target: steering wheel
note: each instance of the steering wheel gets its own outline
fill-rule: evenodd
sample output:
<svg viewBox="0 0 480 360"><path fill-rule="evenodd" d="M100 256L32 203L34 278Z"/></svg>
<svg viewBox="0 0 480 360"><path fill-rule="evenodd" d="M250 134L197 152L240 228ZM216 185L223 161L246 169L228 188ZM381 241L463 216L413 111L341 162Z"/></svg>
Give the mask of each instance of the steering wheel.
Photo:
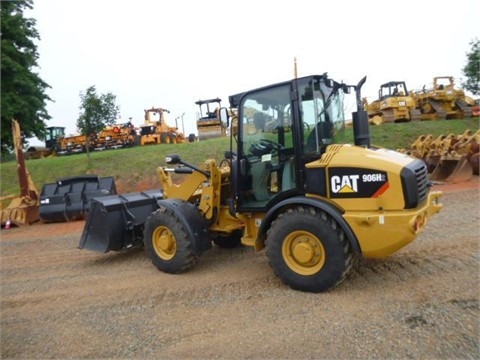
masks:
<svg viewBox="0 0 480 360"><path fill-rule="evenodd" d="M270 140L266 139L261 139L256 143L251 145L250 148L250 152L255 155L260 157L263 155L268 154L283 148L283 146Z"/></svg>
<svg viewBox="0 0 480 360"><path fill-rule="evenodd" d="M280 144L267 139L260 139L259 142L260 145L265 147L270 150L268 151L270 152L273 150L279 151L278 150L283 148L284 147Z"/></svg>

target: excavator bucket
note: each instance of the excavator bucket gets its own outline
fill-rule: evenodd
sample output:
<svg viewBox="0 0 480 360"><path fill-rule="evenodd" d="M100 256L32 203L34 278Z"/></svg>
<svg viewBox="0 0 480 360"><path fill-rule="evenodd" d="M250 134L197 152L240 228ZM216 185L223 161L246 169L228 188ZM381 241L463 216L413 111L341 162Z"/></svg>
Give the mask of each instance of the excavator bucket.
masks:
<svg viewBox="0 0 480 360"><path fill-rule="evenodd" d="M442 181L454 183L457 182L467 181L471 179L473 175L473 169L471 164L469 160L465 154L458 159L453 158L442 158L437 164L435 168L428 178L433 181Z"/></svg>
<svg viewBox="0 0 480 360"><path fill-rule="evenodd" d="M158 209L158 201L163 199L163 193L159 190L150 190L148 191L119 195L115 195L93 198L91 202L91 206L78 248L91 250L104 253L111 251L116 251L143 245L143 226L149 215L153 212Z"/></svg>

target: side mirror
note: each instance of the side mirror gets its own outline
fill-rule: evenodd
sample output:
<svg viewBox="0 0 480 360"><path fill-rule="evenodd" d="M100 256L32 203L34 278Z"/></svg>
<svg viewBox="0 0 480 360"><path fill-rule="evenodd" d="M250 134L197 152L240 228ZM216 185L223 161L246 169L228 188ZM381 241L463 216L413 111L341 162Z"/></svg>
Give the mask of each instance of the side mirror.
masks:
<svg viewBox="0 0 480 360"><path fill-rule="evenodd" d="M220 108L220 118L222 122L226 124L227 128L229 125L229 120L228 109L224 107Z"/></svg>
<svg viewBox="0 0 480 360"><path fill-rule="evenodd" d="M166 156L165 160L167 164L172 165L180 164L181 162L180 156L177 154L170 154Z"/></svg>

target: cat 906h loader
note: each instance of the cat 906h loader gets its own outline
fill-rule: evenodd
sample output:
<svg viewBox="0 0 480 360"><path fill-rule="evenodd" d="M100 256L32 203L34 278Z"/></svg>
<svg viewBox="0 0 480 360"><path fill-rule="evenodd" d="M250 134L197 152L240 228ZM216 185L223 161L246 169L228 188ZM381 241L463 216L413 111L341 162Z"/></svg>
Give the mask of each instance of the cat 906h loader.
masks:
<svg viewBox="0 0 480 360"><path fill-rule="evenodd" d="M230 96L230 105L238 111L236 117L229 120L231 144L222 161L206 160L202 166L192 165L174 154L166 157L167 165L158 167L157 172L162 184L162 190L104 197L92 200L91 209L78 248L104 252L144 246L152 262L159 270L169 273L181 273L192 267L201 255L214 244L220 247L232 247L241 244L260 250L265 248L269 263L276 275L292 289L311 292L321 292L332 288L344 279L352 265L352 258L356 254L369 258L384 258L413 241L424 228L428 219L442 208L440 200L442 193L430 191L426 166L422 160L390 150L371 146L367 113L362 108L360 93L365 77L355 87L330 80L325 73L295 79ZM342 98L353 88L356 93L357 111L353 113L354 144L333 144L335 123L344 119ZM227 108L222 108L222 120L227 118ZM174 181L175 176L185 176L183 182ZM269 130L264 126L269 119Z"/></svg>

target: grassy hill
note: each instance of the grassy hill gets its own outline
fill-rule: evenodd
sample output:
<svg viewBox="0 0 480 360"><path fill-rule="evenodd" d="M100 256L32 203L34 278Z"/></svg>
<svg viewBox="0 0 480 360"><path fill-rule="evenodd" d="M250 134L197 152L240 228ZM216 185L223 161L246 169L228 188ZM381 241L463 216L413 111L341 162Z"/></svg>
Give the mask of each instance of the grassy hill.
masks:
<svg viewBox="0 0 480 360"><path fill-rule="evenodd" d="M124 149L110 150L91 153L91 163L88 163L86 154L54 157L26 161L27 168L40 192L45 183L51 183L61 178L86 174L95 174L100 177L113 176L120 194L135 191L141 183L143 188L159 188L155 171L157 167L165 164L164 157L170 153L178 153L186 161L192 164L201 165L206 158L215 158L218 162L222 160L224 152L229 149L230 138L219 138L199 142L180 144L168 144L154 145ZM469 119L432 121L391 124L386 124L370 127L372 144L392 149L407 148L420 134L431 134L436 137L442 134L461 134L467 129L475 131L480 128L480 121L478 117ZM15 161L11 161L0 164L1 184L1 196L11 195L19 193L18 180ZM338 134L336 143L353 143L353 131L350 127L342 133Z"/></svg>

